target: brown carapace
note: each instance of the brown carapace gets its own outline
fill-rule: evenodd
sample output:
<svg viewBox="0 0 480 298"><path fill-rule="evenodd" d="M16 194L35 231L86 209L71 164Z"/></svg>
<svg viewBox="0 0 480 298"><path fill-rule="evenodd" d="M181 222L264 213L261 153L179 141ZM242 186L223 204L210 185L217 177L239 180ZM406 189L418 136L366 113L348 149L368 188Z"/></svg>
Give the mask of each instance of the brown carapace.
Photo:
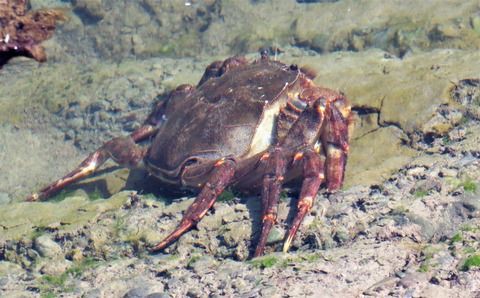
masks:
<svg viewBox="0 0 480 298"><path fill-rule="evenodd" d="M339 189L342 185L349 146L349 137L352 124L351 107L344 95L335 91L313 85L311 73L305 74L300 67L270 60L266 53L262 53L261 58L250 63L243 57L232 57L225 60L213 62L206 70L197 86L182 85L173 90L168 99L159 103L143 125L129 136L112 139L90 155L72 172L29 197L29 201L44 200L67 185L91 174L109 158L121 165L132 167L144 167L163 183L182 188L200 189L198 196L184 214L178 226L166 239L152 247L152 251L162 250L199 222L226 187L242 190L249 189L260 189L263 209L261 232L254 256L263 255L268 235L277 218L277 208L282 185L287 182L298 178L302 181L297 210L284 244L284 252L288 250L304 217L311 209L321 184L331 191ZM136 144L147 139L152 139L150 147L143 147Z"/></svg>

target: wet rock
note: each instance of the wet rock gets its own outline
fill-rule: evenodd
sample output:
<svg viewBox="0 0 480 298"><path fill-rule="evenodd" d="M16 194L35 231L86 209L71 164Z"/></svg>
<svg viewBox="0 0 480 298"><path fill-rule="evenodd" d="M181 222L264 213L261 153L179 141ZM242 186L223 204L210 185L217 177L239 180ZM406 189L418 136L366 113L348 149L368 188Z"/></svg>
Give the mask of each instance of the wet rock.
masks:
<svg viewBox="0 0 480 298"><path fill-rule="evenodd" d="M247 225L246 225L242 222L235 222L230 224L224 225L225 232L221 234L222 239L225 244L229 247L235 247L242 240L248 238L251 233L251 228Z"/></svg>
<svg viewBox="0 0 480 298"><path fill-rule="evenodd" d="M21 266L17 264L11 262L5 261L0 261L0 277L4 277L10 275L14 276L15 275L19 275L23 273L24 273Z"/></svg>
<svg viewBox="0 0 480 298"><path fill-rule="evenodd" d="M267 244L273 244L281 241L284 239L286 231L283 228L279 227L273 227L268 236L267 240Z"/></svg>
<svg viewBox="0 0 480 298"><path fill-rule="evenodd" d="M208 272L215 271L215 267L216 268L218 263L213 257L206 255L207 256L202 256L200 257L196 256L192 256L188 263L188 267L190 267L194 272L200 276L204 275Z"/></svg>
<svg viewBox="0 0 480 298"><path fill-rule="evenodd" d="M41 256L53 258L62 255L62 249L59 244L52 240L49 235L42 235L38 237L37 237L34 242L35 249L39 252Z"/></svg>
<svg viewBox="0 0 480 298"><path fill-rule="evenodd" d="M68 261L63 258L62 258L57 257L52 259L44 260L43 264L41 265L40 266L39 272L43 274L55 276L58 276L64 273L70 266L71 268L71 262Z"/></svg>
<svg viewBox="0 0 480 298"><path fill-rule="evenodd" d="M463 115L460 111L446 107L447 106L440 106L437 110L432 118L428 122L423 125L423 133L426 135L432 134L435 135L445 135L455 126L459 124L463 116Z"/></svg>
<svg viewBox="0 0 480 298"><path fill-rule="evenodd" d="M379 129L353 142L352 149L347 166L345 186L362 184L368 185L387 177L401 165L406 164L418 153L404 144L408 138L402 131L395 127L391 126Z"/></svg>
<svg viewBox="0 0 480 298"><path fill-rule="evenodd" d="M421 283L425 281L427 277L425 273L417 272L409 272L406 274L400 279L399 284L405 288L413 288L417 286Z"/></svg>
<svg viewBox="0 0 480 298"><path fill-rule="evenodd" d="M59 228L63 231L74 231L79 229L92 220L98 217L103 213L112 210L119 209L128 198L129 192L125 192L116 194L108 200L96 201L92 202L83 197L69 197L58 203L47 202L45 203L21 203L9 204L9 208L5 209L0 209L0 226L4 226L4 230L0 235L0 240L5 239L17 240L34 232L37 227L47 227L51 226ZM45 239L47 247L54 240ZM60 227L57 223L63 223ZM48 254L48 250L44 251Z"/></svg>
<svg viewBox="0 0 480 298"><path fill-rule="evenodd" d="M140 298L147 297L149 293L150 292L148 288L144 287L138 287L128 291L123 297L124 298Z"/></svg>
<svg viewBox="0 0 480 298"><path fill-rule="evenodd" d="M467 115L475 119L480 120L480 78L468 78L458 81L454 86L451 91L451 95L453 99L458 103L462 105Z"/></svg>

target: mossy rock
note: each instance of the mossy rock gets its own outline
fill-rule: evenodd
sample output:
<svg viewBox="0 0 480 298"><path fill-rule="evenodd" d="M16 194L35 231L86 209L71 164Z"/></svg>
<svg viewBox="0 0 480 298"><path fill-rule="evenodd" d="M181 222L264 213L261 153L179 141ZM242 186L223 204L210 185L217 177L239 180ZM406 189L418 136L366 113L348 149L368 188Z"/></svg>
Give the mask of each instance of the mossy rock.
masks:
<svg viewBox="0 0 480 298"><path fill-rule="evenodd" d="M120 208L127 200L130 192L121 192L106 200L91 201L83 196L77 196L69 197L60 202L38 202L32 203L26 202L9 204L4 206L0 211L0 225L1 229L0 238L0 242L8 240L18 240L24 237L34 236L39 229L46 228L56 229L66 231L74 231L80 229L84 226L95 221L102 213Z"/></svg>

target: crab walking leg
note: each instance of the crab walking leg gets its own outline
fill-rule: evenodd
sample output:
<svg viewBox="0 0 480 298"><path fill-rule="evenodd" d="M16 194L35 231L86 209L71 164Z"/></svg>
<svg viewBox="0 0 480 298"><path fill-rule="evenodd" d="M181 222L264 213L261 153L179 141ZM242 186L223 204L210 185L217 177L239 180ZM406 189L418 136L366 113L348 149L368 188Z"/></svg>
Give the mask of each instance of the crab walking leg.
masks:
<svg viewBox="0 0 480 298"><path fill-rule="evenodd" d="M262 196L262 202L264 207L262 232L259 243L254 254L255 257L262 255L270 231L276 219L277 213L277 207L280 194L281 185L286 168L287 156L295 155L294 160L302 154L303 150L297 151L299 147L304 149L307 144L313 144L317 138L323 123L324 115L324 102L316 101L312 100L312 104L302 112L297 120L292 126L285 137L274 151L268 158L267 171L267 175L264 176L264 180Z"/></svg>
<svg viewBox="0 0 480 298"><path fill-rule="evenodd" d="M110 158L122 165L133 167L137 166L141 161L146 153L146 150L134 144L155 134L158 130L150 125L145 125L134 131L130 136L115 138L107 142L97 150L89 155L85 160L81 162L79 166L65 176L45 187L38 192L27 197L27 201L33 201L44 200L65 187L77 181L90 175Z"/></svg>
<svg viewBox="0 0 480 298"><path fill-rule="evenodd" d="M260 239L257 245L254 255L256 257L263 254L266 243L269 233L277 218L277 212L282 183L286 168L286 163L282 148L275 148L272 152L266 155L267 163L263 180L262 193L262 204L263 208L262 217L262 229Z"/></svg>
<svg viewBox="0 0 480 298"><path fill-rule="evenodd" d="M283 252L288 252L292 242L305 216L311 209L320 186L324 179L324 161L319 154L310 149L307 149L300 155L303 163L303 181L299 199L297 206L297 211L288 235L283 247Z"/></svg>
<svg viewBox="0 0 480 298"><path fill-rule="evenodd" d="M180 223L175 230L162 241L150 249L153 252L164 249L176 240L187 231L194 226L204 217L207 212L213 205L218 197L229 184L233 177L235 172L236 165L234 161L230 159L220 159L215 165L209 180L203 187L201 191L195 200L186 211Z"/></svg>
<svg viewBox="0 0 480 298"><path fill-rule="evenodd" d="M327 109L327 119L325 127L326 128L322 136L322 143L325 144L326 164L327 187L330 192L340 188L344 179L344 173L347 160L347 156L349 148L348 142L349 134L349 120L344 117L341 112L334 103L331 103L329 109Z"/></svg>

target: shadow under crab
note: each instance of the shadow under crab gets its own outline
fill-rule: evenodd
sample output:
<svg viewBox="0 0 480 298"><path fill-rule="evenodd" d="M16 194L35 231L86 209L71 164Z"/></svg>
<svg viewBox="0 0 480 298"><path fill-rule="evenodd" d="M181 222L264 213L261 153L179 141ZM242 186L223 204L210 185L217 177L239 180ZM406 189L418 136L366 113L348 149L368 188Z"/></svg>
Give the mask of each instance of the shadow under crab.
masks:
<svg viewBox="0 0 480 298"><path fill-rule="evenodd" d="M158 104L142 126L127 137L114 138L89 155L75 170L27 198L31 201L46 199L66 186L93 173L109 158L121 165L133 168L144 167L164 184L180 188L200 190L196 199L185 212L179 226L161 242L152 247L151 251L159 251L171 244L200 221L226 187L242 190L260 189L262 202L262 230L254 255L263 255L268 235L277 218L277 208L283 184L299 178L302 182L296 213L282 249L287 252L303 219L312 207L316 194L323 183L330 192L338 189L342 186L349 147L349 138L352 125L351 106L343 94L329 89L315 86L312 81L313 74L296 66L270 60L264 51L259 59L249 63L244 57L234 57L210 63L197 86L181 85L171 92L168 99ZM150 146L143 147L136 144L149 139L153 140Z"/></svg>

